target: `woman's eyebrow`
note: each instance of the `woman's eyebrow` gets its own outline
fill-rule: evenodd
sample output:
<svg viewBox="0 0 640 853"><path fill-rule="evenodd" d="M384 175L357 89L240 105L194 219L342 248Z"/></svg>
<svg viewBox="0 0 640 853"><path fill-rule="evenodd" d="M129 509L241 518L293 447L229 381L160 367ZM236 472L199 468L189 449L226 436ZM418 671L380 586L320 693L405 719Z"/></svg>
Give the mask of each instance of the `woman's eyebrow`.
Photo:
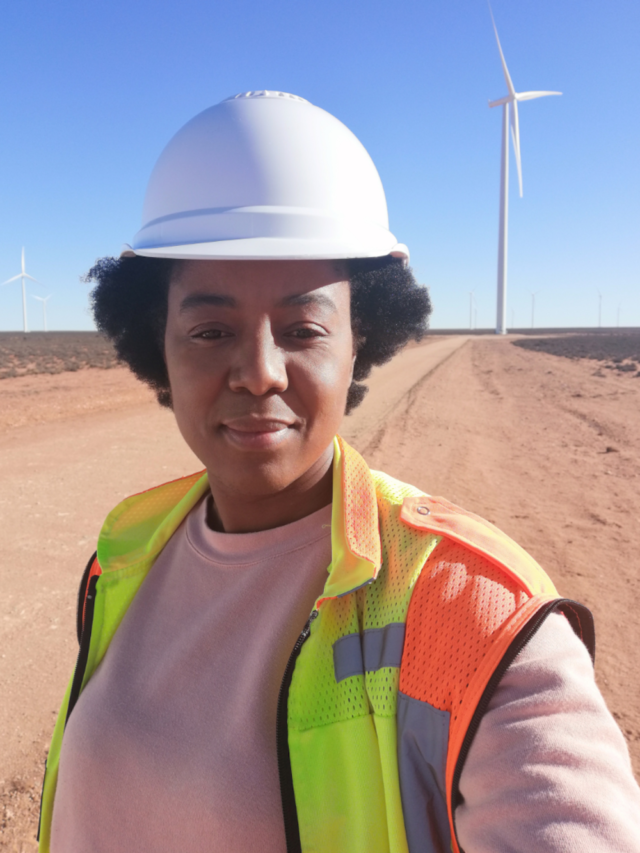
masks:
<svg viewBox="0 0 640 853"><path fill-rule="evenodd" d="M183 313L191 309L204 305L209 305L229 307L236 307L236 300L232 297L208 293L199 294L195 293L187 296L180 302L179 313Z"/></svg>
<svg viewBox="0 0 640 853"><path fill-rule="evenodd" d="M306 293L296 294L285 297L280 301L279 305L284 306L298 306L315 305L328 308L336 313L337 308L333 300L326 295L313 292L304 292Z"/></svg>

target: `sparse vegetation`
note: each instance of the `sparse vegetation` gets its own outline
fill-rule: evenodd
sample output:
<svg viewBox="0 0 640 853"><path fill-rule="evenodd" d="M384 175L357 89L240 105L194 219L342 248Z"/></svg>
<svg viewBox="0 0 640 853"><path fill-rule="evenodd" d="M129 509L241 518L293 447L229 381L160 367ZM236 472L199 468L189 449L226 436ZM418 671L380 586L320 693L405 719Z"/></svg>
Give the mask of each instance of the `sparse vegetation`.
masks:
<svg viewBox="0 0 640 853"><path fill-rule="evenodd" d="M27 334L11 332L0 333L0 379L4 379L33 374L55 374L89 368L109 369L119 364L113 345L103 336L96 332L32 332Z"/></svg>

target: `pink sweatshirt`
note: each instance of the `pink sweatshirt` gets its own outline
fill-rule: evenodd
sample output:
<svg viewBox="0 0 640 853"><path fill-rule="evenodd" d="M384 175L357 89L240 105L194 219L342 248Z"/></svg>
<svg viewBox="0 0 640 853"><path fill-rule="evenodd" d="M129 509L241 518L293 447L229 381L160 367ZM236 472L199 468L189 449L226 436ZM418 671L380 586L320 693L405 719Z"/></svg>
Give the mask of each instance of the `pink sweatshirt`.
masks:
<svg viewBox="0 0 640 853"><path fill-rule="evenodd" d="M331 506L284 528L249 534L221 534L208 529L204 500L188 517L164 549L125 616L104 659L81 696L69 721L62 748L52 830L51 853L121 853L127 851L210 853L285 853L276 753L275 724L278 691L288 656L325 582L331 558ZM465 853L512 853L516 851L601 853L640 851L640 792L633 778L624 741L595 684L590 659L563 616L550 616L507 671L473 742L459 785L465 801L456 811L456 825Z"/></svg>

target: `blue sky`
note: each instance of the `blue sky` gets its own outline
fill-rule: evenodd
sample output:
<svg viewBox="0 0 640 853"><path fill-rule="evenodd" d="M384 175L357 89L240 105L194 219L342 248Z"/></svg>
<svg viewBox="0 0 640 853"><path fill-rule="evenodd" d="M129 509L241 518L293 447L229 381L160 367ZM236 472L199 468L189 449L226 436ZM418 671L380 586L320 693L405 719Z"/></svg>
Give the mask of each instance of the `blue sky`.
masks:
<svg viewBox="0 0 640 853"><path fill-rule="evenodd" d="M417 279L430 286L435 307L433 327L469 326L469 291L475 291L478 326L494 326L501 115L486 104L506 92L486 1L474 0L295 2L291 0L215 2L69 1L24 0L4 6L0 49L0 282L19 272L21 246L26 246L27 272L43 281L43 288L31 283L29 293L53 295L47 308L50 329L92 329L87 286L78 279L98 257L114 253L137 232L146 182L157 156L174 132L196 113L230 95L252 89L274 89L297 93L337 116L355 132L373 156L386 189L392 232L410 247ZM628 325L640 325L640 4L635 0L493 0L493 11L516 90L556 89L564 96L522 103L520 111L524 198L518 199L511 159L508 322L530 325L532 291L536 291L536 326L586 326L598 323L598 289L602 294L602 323ZM0 287L0 331L22 328L20 286ZM41 305L29 297L30 327L41 328Z"/></svg>

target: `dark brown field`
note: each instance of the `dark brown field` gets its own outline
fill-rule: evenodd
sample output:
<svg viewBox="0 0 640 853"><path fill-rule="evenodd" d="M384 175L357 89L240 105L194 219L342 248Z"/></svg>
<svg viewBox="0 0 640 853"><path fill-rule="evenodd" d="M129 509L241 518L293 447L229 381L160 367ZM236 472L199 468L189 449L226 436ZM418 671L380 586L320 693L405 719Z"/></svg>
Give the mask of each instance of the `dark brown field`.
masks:
<svg viewBox="0 0 640 853"><path fill-rule="evenodd" d="M625 373L633 373L640 378L640 331L633 332L620 332L584 334L576 334L548 337L529 338L514 341L515 345L525 349L573 359L586 358L603 362L602 367Z"/></svg>
<svg viewBox="0 0 640 853"><path fill-rule="evenodd" d="M112 344L105 338L96 332L31 332L27 334L10 332L1 332L0 337L0 379L4 379L36 374L58 374L90 367L105 369L115 367L118 363Z"/></svg>
<svg viewBox="0 0 640 853"><path fill-rule="evenodd" d="M118 360L112 345L105 337L96 332L31 332L27 334L16 332L0 332L0 379L39 374L56 374L88 368L108 369L117 366ZM603 362L602 367L640 376L640 330L630 331L611 331L595 330L591 333L562 334L540 337L529 336L512 342L517 346L530 350L573 359L586 358ZM435 335L444 334L441 329Z"/></svg>

